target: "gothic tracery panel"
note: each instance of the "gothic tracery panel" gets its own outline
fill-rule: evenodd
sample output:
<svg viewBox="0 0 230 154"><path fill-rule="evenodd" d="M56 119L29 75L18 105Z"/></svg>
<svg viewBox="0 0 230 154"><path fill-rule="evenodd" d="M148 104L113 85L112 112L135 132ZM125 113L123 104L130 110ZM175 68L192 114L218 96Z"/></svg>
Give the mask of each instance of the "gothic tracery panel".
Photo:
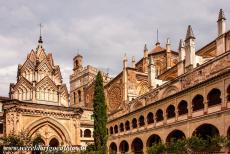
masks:
<svg viewBox="0 0 230 154"><path fill-rule="evenodd" d="M111 88L110 88L108 92L109 108L110 110L114 110L118 108L120 105L122 101L122 92L120 87L116 86L115 86Z"/></svg>

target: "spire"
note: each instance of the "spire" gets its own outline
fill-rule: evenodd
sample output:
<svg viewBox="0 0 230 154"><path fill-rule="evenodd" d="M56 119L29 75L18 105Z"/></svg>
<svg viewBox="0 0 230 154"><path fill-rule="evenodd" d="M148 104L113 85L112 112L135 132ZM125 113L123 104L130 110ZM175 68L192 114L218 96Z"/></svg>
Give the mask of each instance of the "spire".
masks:
<svg viewBox="0 0 230 154"><path fill-rule="evenodd" d="M157 41L155 45L158 46L160 45L158 33L158 28L157 31Z"/></svg>
<svg viewBox="0 0 230 154"><path fill-rule="evenodd" d="M223 9L220 9L218 19L217 21L226 20L226 18L225 18Z"/></svg>
<svg viewBox="0 0 230 154"><path fill-rule="evenodd" d="M41 43L39 44L43 43L41 34L42 24L41 23L39 24L40 30L40 36L38 42L39 43Z"/></svg>
<svg viewBox="0 0 230 154"><path fill-rule="evenodd" d="M191 39L189 38L195 39L191 25L189 25L187 30L186 39L185 40Z"/></svg>

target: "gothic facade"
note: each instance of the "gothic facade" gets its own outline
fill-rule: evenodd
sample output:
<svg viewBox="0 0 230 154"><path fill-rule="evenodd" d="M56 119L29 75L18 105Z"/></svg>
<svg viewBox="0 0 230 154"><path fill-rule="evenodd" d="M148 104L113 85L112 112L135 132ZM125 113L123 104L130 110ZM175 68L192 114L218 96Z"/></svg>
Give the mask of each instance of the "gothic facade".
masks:
<svg viewBox="0 0 230 154"><path fill-rule="evenodd" d="M177 139L191 137L192 135L209 136L221 135L230 137L230 65L230 31L225 31L225 19L223 10L220 10L217 23L218 31L218 35L214 40L198 50L196 50L196 39L191 26L189 24L186 36L184 41L180 39L178 51L172 51L168 38L164 49L158 41L152 50L148 51L145 45L143 58L137 64L133 59L131 68L127 64L126 56L123 61L123 70L105 86L109 118L107 125L107 129L109 137L107 143L109 152L119 152L147 153L147 148L160 141L164 143L170 142L173 137Z"/></svg>
<svg viewBox="0 0 230 154"><path fill-rule="evenodd" d="M41 135L44 145L48 146L48 145L52 146L69 145L76 146L80 145L80 119L83 112L81 108L74 107L69 107L68 97L69 98L67 87L62 81L62 77L59 66L55 65L51 54L47 54L43 46L41 35L40 37L37 48L29 53L25 61L22 65L18 65L17 80L16 84L10 84L9 99L1 99L3 111L2 119L3 127L2 133L6 136L10 134L18 134L23 131L27 132L32 138L37 134Z"/></svg>

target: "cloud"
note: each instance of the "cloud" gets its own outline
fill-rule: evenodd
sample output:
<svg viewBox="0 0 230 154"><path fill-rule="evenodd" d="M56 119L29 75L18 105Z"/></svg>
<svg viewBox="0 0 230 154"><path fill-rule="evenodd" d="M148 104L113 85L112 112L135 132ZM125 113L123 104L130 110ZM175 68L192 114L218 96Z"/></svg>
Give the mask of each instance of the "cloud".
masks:
<svg viewBox="0 0 230 154"><path fill-rule="evenodd" d="M59 0L39 0L41 1L32 0L28 1L24 0L10 1L0 1L0 18L1 22L0 35L0 95L7 95L9 83L15 81L16 76L17 64L24 62L27 54L32 48L36 48L39 34L39 28L38 24L42 21L43 25L42 34L46 50L53 53L55 63L60 65L64 81L68 86L69 82L69 76L72 71L72 58L76 55L78 50L84 57L84 65L89 64L105 70L109 69L109 74L116 75L121 70L123 54L127 53L130 62L132 55L138 60L143 56L143 47L146 42L149 49L153 48L156 41L156 29L159 28L159 38L162 46L165 46L165 41L168 36L171 40L173 49L177 50L179 39L184 38L186 33L187 25L191 24L196 37L197 47L198 49L215 38L217 33L216 24L219 9L223 8L227 18L230 16L230 11L227 6L229 0L222 0L218 1L212 0L189 1L181 0L145 0L141 1L137 0L99 0L95 1L89 0L69 0L68 2Z"/></svg>

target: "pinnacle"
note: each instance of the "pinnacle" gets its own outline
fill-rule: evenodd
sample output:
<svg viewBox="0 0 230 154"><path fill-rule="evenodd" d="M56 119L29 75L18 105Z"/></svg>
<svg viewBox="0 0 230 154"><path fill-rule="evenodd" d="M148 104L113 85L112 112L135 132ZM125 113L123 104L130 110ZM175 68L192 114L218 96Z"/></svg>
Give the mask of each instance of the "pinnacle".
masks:
<svg viewBox="0 0 230 154"><path fill-rule="evenodd" d="M189 25L187 30L186 39L185 40L192 38L195 39L191 25Z"/></svg>
<svg viewBox="0 0 230 154"><path fill-rule="evenodd" d="M224 20L226 20L226 18L225 18L223 9L220 9L219 13L218 20L219 21L223 19Z"/></svg>

